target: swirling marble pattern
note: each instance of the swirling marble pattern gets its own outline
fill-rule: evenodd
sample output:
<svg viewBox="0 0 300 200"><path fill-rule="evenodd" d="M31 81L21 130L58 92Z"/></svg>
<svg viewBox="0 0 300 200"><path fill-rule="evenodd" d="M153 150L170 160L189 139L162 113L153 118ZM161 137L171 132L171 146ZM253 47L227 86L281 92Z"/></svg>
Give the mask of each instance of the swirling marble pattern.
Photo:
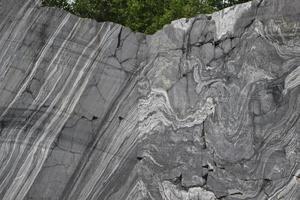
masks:
<svg viewBox="0 0 300 200"><path fill-rule="evenodd" d="M59 9L41 7L39 0L1 0L0 15L0 199L7 200L182 200L236 200L240 199L255 200L300 200L300 120L300 2L296 0L258 0L228 8L208 16L200 15L193 18L174 21L153 35L145 35L113 23L98 23L92 20L79 18Z"/></svg>

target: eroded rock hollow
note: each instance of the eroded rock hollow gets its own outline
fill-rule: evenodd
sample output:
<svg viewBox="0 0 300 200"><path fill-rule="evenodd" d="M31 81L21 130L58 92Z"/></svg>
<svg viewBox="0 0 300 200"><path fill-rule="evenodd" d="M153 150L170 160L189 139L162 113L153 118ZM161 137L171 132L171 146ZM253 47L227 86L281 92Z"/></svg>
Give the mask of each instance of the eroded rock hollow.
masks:
<svg viewBox="0 0 300 200"><path fill-rule="evenodd" d="M299 140L300 124L300 2L296 0L258 0L232 7L210 15L200 15L193 18L174 21L153 35L145 35L113 23L98 23L92 20L79 18L59 9L41 7L39 0L1 0L0 23L0 199L7 200L214 200L218 199L229 200L300 200Z"/></svg>

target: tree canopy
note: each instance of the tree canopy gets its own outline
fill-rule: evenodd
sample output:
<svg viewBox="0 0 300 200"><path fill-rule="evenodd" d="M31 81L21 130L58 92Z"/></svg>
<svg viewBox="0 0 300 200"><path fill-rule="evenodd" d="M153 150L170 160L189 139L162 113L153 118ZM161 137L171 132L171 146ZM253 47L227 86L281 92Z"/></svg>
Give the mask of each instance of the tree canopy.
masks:
<svg viewBox="0 0 300 200"><path fill-rule="evenodd" d="M186 17L186 18L194 16L198 14L208 14L232 5L249 1L250 0L42 0L44 6L59 7L81 17L88 18L92 18L98 21L109 21L118 23L130 27L132 30L151 34L160 29L165 25L176 19L182 18Z"/></svg>

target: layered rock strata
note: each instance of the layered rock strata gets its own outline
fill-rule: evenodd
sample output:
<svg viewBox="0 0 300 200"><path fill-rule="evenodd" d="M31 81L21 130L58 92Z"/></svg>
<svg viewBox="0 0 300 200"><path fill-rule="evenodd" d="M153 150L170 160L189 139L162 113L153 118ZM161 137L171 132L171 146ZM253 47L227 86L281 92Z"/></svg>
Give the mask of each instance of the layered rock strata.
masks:
<svg viewBox="0 0 300 200"><path fill-rule="evenodd" d="M79 18L59 9L41 7L39 0L1 0L0 21L0 182L0 199L7 200L182 200L236 200L240 199L257 200L300 200L300 138L300 2L296 0L258 0L228 8L208 16L200 15L193 18L174 21L153 35L135 33L125 27L109 22L101 23L88 19Z"/></svg>

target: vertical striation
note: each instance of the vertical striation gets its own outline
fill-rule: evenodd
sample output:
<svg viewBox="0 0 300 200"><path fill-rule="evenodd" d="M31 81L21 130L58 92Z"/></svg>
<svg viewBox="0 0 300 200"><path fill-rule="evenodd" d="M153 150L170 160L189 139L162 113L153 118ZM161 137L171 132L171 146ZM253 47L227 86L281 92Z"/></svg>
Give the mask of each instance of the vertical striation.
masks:
<svg viewBox="0 0 300 200"><path fill-rule="evenodd" d="M248 199L255 200L298 200L300 196L300 139L300 3L296 0L257 0L225 9L209 16L200 15L193 18L176 20L153 35L136 33L120 25L108 22L99 23L93 20L79 18L59 9L42 7L39 0L0 0L0 164L0 199L9 200L213 200L221 199L226 200Z"/></svg>

